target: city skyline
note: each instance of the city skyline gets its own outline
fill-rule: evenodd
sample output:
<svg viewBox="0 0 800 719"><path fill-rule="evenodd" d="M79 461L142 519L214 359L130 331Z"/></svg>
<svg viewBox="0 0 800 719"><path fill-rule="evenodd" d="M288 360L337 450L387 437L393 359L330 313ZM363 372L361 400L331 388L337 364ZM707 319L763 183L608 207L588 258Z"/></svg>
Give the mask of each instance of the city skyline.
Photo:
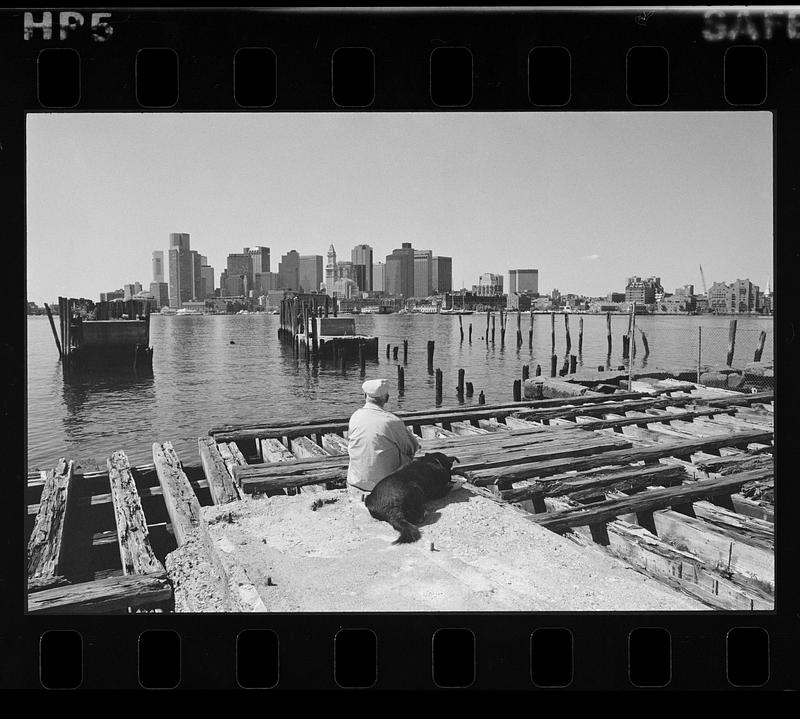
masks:
<svg viewBox="0 0 800 719"><path fill-rule="evenodd" d="M167 249L169 233L188 233L219 276L229 253L244 245L269 247L274 259L293 249L301 255L323 255L332 243L344 259L357 244L371 245L376 264L405 242L453 259L453 287L472 286L483 273L507 274L514 267L538 267L541 294L555 288L597 297L624 288L625 277L659 275L667 292L688 283L701 287L698 265L702 264L710 282L748 278L763 288L772 272L772 119L769 113L434 113L418 114L212 115L29 115L27 298L41 303L59 295L92 297L136 280L149 285L153 249Z"/></svg>

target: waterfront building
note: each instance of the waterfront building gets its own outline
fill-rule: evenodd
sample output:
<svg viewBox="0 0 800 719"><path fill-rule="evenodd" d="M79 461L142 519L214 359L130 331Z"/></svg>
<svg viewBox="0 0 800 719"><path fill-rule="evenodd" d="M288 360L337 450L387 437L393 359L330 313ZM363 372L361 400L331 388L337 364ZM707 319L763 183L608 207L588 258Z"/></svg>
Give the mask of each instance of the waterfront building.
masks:
<svg viewBox="0 0 800 719"><path fill-rule="evenodd" d="M619 304L625 302L626 296L624 292L611 292L606 295L606 302L609 304Z"/></svg>
<svg viewBox="0 0 800 719"><path fill-rule="evenodd" d="M190 246L190 238L188 233L170 233L170 245L168 251L168 274L170 306L176 309L181 308L183 302L192 300L196 297L195 290L199 291L199 279L195 286L195 257L198 263L199 271L199 258L196 253L192 256Z"/></svg>
<svg viewBox="0 0 800 719"><path fill-rule="evenodd" d="M538 294L538 269L516 269L514 270L509 270L509 278L508 293L526 293L536 295Z"/></svg>
<svg viewBox="0 0 800 719"><path fill-rule="evenodd" d="M414 250L414 297L423 298L430 296L433 292L432 273L432 250Z"/></svg>
<svg viewBox="0 0 800 719"><path fill-rule="evenodd" d="M299 273L299 264L300 258L299 253L295 250L291 250L282 256L278 266L278 288L287 290L298 291L300 286Z"/></svg>
<svg viewBox="0 0 800 719"><path fill-rule="evenodd" d="M638 276L628 277L625 293L625 302L629 304L635 302L638 304L651 304L655 303L658 295L663 297L663 290L659 277L651 277L644 279Z"/></svg>
<svg viewBox="0 0 800 719"><path fill-rule="evenodd" d="M473 286L473 293L481 297L492 296L498 296L503 294L503 276L499 274L489 273L485 273L480 276L478 285Z"/></svg>
<svg viewBox="0 0 800 719"><path fill-rule="evenodd" d="M410 242L403 242L401 248L395 250L386 257L385 270L385 289L386 293L408 298L414 296L414 251Z"/></svg>
<svg viewBox="0 0 800 719"><path fill-rule="evenodd" d="M206 264L201 264L201 289L200 298L205 299L214 295L215 291L214 272L214 268Z"/></svg>
<svg viewBox="0 0 800 719"><path fill-rule="evenodd" d="M729 311L733 313L753 313L759 311L759 307L761 303L760 296L760 288L752 283L749 279L738 279L729 286Z"/></svg>
<svg viewBox="0 0 800 719"><path fill-rule="evenodd" d="M170 233L170 240L169 249L179 249L188 252L190 249L190 237L189 233Z"/></svg>
<svg viewBox="0 0 800 719"><path fill-rule="evenodd" d="M270 272L270 248L261 246L256 247L243 248L243 253L249 254L251 259L251 282L254 283L255 273L265 273Z"/></svg>
<svg viewBox="0 0 800 719"><path fill-rule="evenodd" d="M334 282L332 295L337 298L350 299L355 298L359 296L359 288L354 279L346 277L341 277Z"/></svg>
<svg viewBox="0 0 800 719"><path fill-rule="evenodd" d="M299 257L298 271L299 287L305 292L318 292L324 280L323 267L323 259L321 255L305 255Z"/></svg>
<svg viewBox="0 0 800 719"><path fill-rule="evenodd" d="M161 283L165 282L164 263L164 254L163 250L158 250L152 252L152 281L156 283Z"/></svg>
<svg viewBox="0 0 800 719"><path fill-rule="evenodd" d="M431 281L433 293L440 294L451 292L453 288L452 279L452 257L434 256L431 262Z"/></svg>
<svg viewBox="0 0 800 719"><path fill-rule="evenodd" d="M336 279L348 279L355 280L354 275L354 267L352 261L339 261L337 264L337 275Z"/></svg>
<svg viewBox="0 0 800 719"><path fill-rule="evenodd" d="M167 282L152 282L150 285L150 294L154 297L156 308L158 309L169 306L169 286Z"/></svg>
<svg viewBox="0 0 800 719"><path fill-rule="evenodd" d="M385 271L386 267L383 262L379 262L373 265L372 278L372 293L381 292L385 292Z"/></svg>
<svg viewBox="0 0 800 719"><path fill-rule="evenodd" d="M100 293L100 301L103 302L112 301L118 299L123 300L125 293L124 289L120 289L105 293ZM59 306L57 301L50 305L57 308Z"/></svg>
<svg viewBox="0 0 800 719"><path fill-rule="evenodd" d="M729 312L730 294L730 289L727 283L721 282L714 282L708 290L708 310L713 313L720 313L724 314Z"/></svg>
<svg viewBox="0 0 800 719"><path fill-rule="evenodd" d="M142 291L142 286L140 282L136 282L129 284L123 284L123 299L126 301L133 299L134 295Z"/></svg>
<svg viewBox="0 0 800 719"><path fill-rule="evenodd" d="M351 252L351 258L354 269L354 277L361 291L365 292L369 292L373 291L372 275L373 275L373 250L371 246L366 244L355 245Z"/></svg>
<svg viewBox="0 0 800 719"><path fill-rule="evenodd" d="M261 273L256 273L254 277L254 282L253 289L257 296L265 295L270 291L278 290L278 273L270 272L263 272Z"/></svg>
<svg viewBox="0 0 800 719"><path fill-rule="evenodd" d="M331 244L327 253L327 262L325 270L325 290L327 294L332 296L334 284L337 278L338 280L337 271L336 252L333 244Z"/></svg>
<svg viewBox="0 0 800 719"><path fill-rule="evenodd" d="M532 293L508 292L506 304L508 310L522 311L524 312L530 310L533 297Z"/></svg>

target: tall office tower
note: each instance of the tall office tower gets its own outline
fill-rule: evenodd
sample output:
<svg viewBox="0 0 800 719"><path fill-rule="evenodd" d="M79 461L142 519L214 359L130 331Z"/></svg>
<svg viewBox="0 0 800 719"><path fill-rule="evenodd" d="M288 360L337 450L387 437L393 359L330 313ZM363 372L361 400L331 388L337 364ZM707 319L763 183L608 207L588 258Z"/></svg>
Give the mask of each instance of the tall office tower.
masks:
<svg viewBox="0 0 800 719"><path fill-rule="evenodd" d="M432 293L441 294L452 291L452 257L437 256L439 257L432 257L431 264L431 273Z"/></svg>
<svg viewBox="0 0 800 719"><path fill-rule="evenodd" d="M255 273L253 290L257 293L257 296L266 295L270 292L278 289L278 273L268 272L261 273Z"/></svg>
<svg viewBox="0 0 800 719"><path fill-rule="evenodd" d="M514 270L509 270L509 285L508 290L509 294L519 293L538 294L538 269L518 269Z"/></svg>
<svg viewBox="0 0 800 719"><path fill-rule="evenodd" d="M164 268L164 253L162 249L157 251L153 251L152 256L152 281L158 283L162 283L165 281Z"/></svg>
<svg viewBox="0 0 800 719"><path fill-rule="evenodd" d="M400 248L395 250L386 257L385 291L389 294L400 296L407 298L414 296L414 251L410 243L404 242Z"/></svg>
<svg viewBox="0 0 800 719"><path fill-rule="evenodd" d="M418 298L427 297L432 294L432 250L414 250L414 296Z"/></svg>
<svg viewBox="0 0 800 719"><path fill-rule="evenodd" d="M354 267L352 261L341 261L337 263L337 279L347 279L354 280Z"/></svg>
<svg viewBox="0 0 800 719"><path fill-rule="evenodd" d="M378 262L373 265L372 280L372 292L385 292L385 275L386 265L382 262Z"/></svg>
<svg viewBox="0 0 800 719"><path fill-rule="evenodd" d="M127 301L133 298L133 296L142 291L142 285L138 282L123 285L123 293L124 291L123 299Z"/></svg>
<svg viewBox="0 0 800 719"><path fill-rule="evenodd" d="M242 252L250 254L252 262L252 270L253 276L257 273L265 273L270 272L270 248L261 246L244 248Z"/></svg>
<svg viewBox="0 0 800 719"><path fill-rule="evenodd" d="M299 275L299 254L296 250L292 250L282 256L279 263L278 274L279 288L284 289L298 291L300 286Z"/></svg>
<svg viewBox="0 0 800 719"><path fill-rule="evenodd" d="M373 248L366 244L360 244L353 248L351 254L351 258L354 268L354 276L361 291L367 292L372 291Z"/></svg>
<svg viewBox="0 0 800 719"><path fill-rule="evenodd" d="M190 245L190 237L188 233L171 233L168 254L169 291L169 305L174 308L180 308L183 302L192 300L195 296L195 275L194 258L191 254Z"/></svg>
<svg viewBox="0 0 800 719"><path fill-rule="evenodd" d="M336 253L333 244L331 244L327 253L327 262L325 270L325 278L326 294L332 296L333 292L334 284L337 278L337 272Z"/></svg>
<svg viewBox="0 0 800 719"><path fill-rule="evenodd" d="M213 296L215 292L214 273L214 268L204 263L201 267L201 280L202 284L201 291L201 298L205 299Z"/></svg>
<svg viewBox="0 0 800 719"><path fill-rule="evenodd" d="M191 268L192 282L192 300L199 300L204 298L202 291L202 269L201 256L194 250L190 250L189 252Z"/></svg>
<svg viewBox="0 0 800 719"><path fill-rule="evenodd" d="M318 292L323 281L323 259L321 255L306 255L299 257L299 286L305 292Z"/></svg>

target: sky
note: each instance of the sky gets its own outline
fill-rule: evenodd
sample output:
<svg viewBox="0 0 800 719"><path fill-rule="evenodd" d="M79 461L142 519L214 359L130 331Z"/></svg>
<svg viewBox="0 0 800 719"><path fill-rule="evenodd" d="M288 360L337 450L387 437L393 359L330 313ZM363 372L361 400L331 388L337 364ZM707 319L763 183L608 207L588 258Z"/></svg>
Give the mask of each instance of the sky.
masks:
<svg viewBox="0 0 800 719"><path fill-rule="evenodd" d="M766 112L494 113L430 113L30 114L27 119L27 297L40 304L64 296L92 298L136 281L150 287L152 250L168 248L170 232L189 232L191 245L214 267L216 282L229 254L258 244L271 248L271 271L288 250L325 256L332 243L340 259L349 259L353 245L371 244L376 263L404 242L453 258L453 287L471 287L485 271L504 275L507 287L509 269L538 268L539 290L599 296L624 289L627 276L660 276L667 292L690 282L701 292L700 264L708 283L748 278L763 289L772 272L773 212L772 115Z"/></svg>

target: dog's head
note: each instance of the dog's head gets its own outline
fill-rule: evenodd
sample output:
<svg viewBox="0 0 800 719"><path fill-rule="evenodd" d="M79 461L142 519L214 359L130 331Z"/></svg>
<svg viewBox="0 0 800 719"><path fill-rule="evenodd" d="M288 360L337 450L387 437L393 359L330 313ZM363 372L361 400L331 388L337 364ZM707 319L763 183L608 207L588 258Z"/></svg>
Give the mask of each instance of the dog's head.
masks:
<svg viewBox="0 0 800 719"><path fill-rule="evenodd" d="M439 452L425 453L425 459L431 460L439 464L441 467L450 472L453 464L460 461L457 457L451 457Z"/></svg>

